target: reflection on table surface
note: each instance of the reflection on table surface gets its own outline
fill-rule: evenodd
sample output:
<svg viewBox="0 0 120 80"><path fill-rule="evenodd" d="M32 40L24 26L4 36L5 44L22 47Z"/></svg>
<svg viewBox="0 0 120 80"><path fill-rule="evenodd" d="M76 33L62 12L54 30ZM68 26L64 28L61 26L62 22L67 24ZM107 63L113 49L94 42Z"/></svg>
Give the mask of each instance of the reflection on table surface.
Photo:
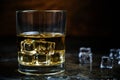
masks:
<svg viewBox="0 0 120 80"><path fill-rule="evenodd" d="M65 72L57 75L45 76L32 76L20 74L17 70L17 56L15 43L15 39L11 40L10 42L6 42L3 40L2 40L3 42L0 42L1 47L0 48L0 80L89 80L100 79L104 79L117 80L119 78L120 74L120 65L114 65L112 69L100 69L101 56L102 57L104 55L108 55L104 53L108 53L109 50L107 51L104 50L110 49L109 48L110 46L107 47L107 49L98 49L94 47L97 47L92 45L87 44L87 46L91 47L93 60L92 65L81 65L79 62L79 60L78 55L80 46L84 46L82 42L78 42L80 41L77 37L74 42L74 40L71 41L73 42L67 42L66 55ZM68 40L70 41L69 38Z"/></svg>

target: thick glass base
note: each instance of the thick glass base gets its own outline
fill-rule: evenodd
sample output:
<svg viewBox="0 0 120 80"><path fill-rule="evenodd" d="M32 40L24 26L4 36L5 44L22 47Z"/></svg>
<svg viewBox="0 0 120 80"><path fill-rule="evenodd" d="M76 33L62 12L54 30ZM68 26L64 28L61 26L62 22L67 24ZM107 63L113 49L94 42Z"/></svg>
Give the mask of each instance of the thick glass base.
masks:
<svg viewBox="0 0 120 80"><path fill-rule="evenodd" d="M61 73L65 71L64 64L65 63L59 65L53 66L43 66L45 67L41 66L26 66L19 64L18 72L19 72L26 75L39 75L37 76L42 75L52 75Z"/></svg>

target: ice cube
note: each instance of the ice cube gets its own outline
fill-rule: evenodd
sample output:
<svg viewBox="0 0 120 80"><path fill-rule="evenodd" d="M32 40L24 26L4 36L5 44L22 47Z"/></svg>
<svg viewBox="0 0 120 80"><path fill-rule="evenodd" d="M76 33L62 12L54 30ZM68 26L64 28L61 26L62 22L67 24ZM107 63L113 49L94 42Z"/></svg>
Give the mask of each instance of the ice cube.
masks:
<svg viewBox="0 0 120 80"><path fill-rule="evenodd" d="M18 52L18 60L20 64L25 65L31 65L32 63L33 57L35 56L31 55L30 55L24 52Z"/></svg>
<svg viewBox="0 0 120 80"><path fill-rule="evenodd" d="M109 57L112 59L117 59L118 55L119 49L118 50L116 49L110 49L110 52Z"/></svg>
<svg viewBox="0 0 120 80"><path fill-rule="evenodd" d="M21 41L21 51L25 52L36 53L35 48L35 41L30 39L26 39L23 41Z"/></svg>
<svg viewBox="0 0 120 80"><path fill-rule="evenodd" d="M54 42L46 41L38 40L40 41L36 41L35 44L37 49L35 50L40 54L50 54L48 55L54 54L55 44Z"/></svg>
<svg viewBox="0 0 120 80"><path fill-rule="evenodd" d="M111 57L106 56L103 56L102 55L101 60L100 68L105 68L112 69L113 65L113 60L109 58Z"/></svg>
<svg viewBox="0 0 120 80"><path fill-rule="evenodd" d="M81 64L92 63L92 57L91 48L89 48L81 47L80 50L78 57L79 55L79 61Z"/></svg>

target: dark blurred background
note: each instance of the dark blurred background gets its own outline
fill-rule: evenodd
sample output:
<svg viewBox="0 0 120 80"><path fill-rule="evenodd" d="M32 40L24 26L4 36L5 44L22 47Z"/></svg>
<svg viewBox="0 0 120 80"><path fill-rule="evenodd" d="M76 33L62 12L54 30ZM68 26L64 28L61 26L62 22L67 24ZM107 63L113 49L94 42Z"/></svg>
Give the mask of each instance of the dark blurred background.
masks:
<svg viewBox="0 0 120 80"><path fill-rule="evenodd" d="M60 9L67 10L67 35L69 38L71 42L70 43L74 42L77 44L73 43L74 47L76 45L80 46L78 45L84 46L84 44L88 46L91 45L89 46L93 45L95 47L99 47L97 46L104 47L110 47L108 46L115 47L119 47L119 31L113 22L113 15L112 4L111 0L51 0L53 1L49 0L0 0L0 36L4 37L7 36L11 37L16 36L16 10L35 9L42 9L40 10L49 9ZM68 44L69 44L69 42L67 43Z"/></svg>
<svg viewBox="0 0 120 80"><path fill-rule="evenodd" d="M0 0L0 80L1 80L1 77L2 76L8 76L12 77L15 76L15 78L18 77L16 73L17 67L17 57L16 38L16 11L18 10L35 9L46 10L50 9L61 10L59 9L67 10L67 23L66 46L66 50L67 52L72 54L77 53L77 55L78 55L80 46L81 47L89 47L93 48L91 49L93 53L93 59L94 57L93 63L96 62L99 64L102 54L107 55L109 54L109 49L112 48L120 48L120 38L119 40L120 35L119 26L116 26L117 22L115 18L114 20L113 18L118 15L113 15L113 3L116 1L110 0ZM77 63L78 61L78 56L77 56L72 55L72 59L68 57L68 62L70 59L70 61ZM116 69L115 74L116 75L120 76L118 73L120 73L118 69ZM94 75L98 75L100 78L99 72L95 73L92 74ZM78 71L77 69L72 72L78 72L79 70ZM3 80L12 80L10 79L2 79ZM74 59L77 61L72 61ZM95 65L95 69L97 68ZM76 68L74 65L73 66ZM8 67L9 65L9 69ZM14 68L14 72L13 70Z"/></svg>
<svg viewBox="0 0 120 80"><path fill-rule="evenodd" d="M62 9L67 10L68 14L67 12L67 35L76 36L111 36L115 35L115 30L113 25L112 27L113 22L112 24L112 5L110 1L111 0L51 0L53 1L49 0L0 0L0 27L1 25L0 34L2 36L9 35L7 36L15 35L16 31L15 32L16 23L15 19L16 15L16 10L31 9Z"/></svg>

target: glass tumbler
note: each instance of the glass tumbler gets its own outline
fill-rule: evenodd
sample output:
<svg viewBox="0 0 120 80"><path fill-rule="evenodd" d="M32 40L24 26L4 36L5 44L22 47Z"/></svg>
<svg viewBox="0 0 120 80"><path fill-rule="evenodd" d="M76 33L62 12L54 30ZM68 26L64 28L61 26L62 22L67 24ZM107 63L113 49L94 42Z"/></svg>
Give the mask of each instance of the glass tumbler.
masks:
<svg viewBox="0 0 120 80"><path fill-rule="evenodd" d="M17 43L18 61L18 71L21 73L29 75L51 75L60 73L65 71L64 65L65 61L65 42L66 24L66 11L64 10L20 10L16 11L16 25L17 39Z"/></svg>

